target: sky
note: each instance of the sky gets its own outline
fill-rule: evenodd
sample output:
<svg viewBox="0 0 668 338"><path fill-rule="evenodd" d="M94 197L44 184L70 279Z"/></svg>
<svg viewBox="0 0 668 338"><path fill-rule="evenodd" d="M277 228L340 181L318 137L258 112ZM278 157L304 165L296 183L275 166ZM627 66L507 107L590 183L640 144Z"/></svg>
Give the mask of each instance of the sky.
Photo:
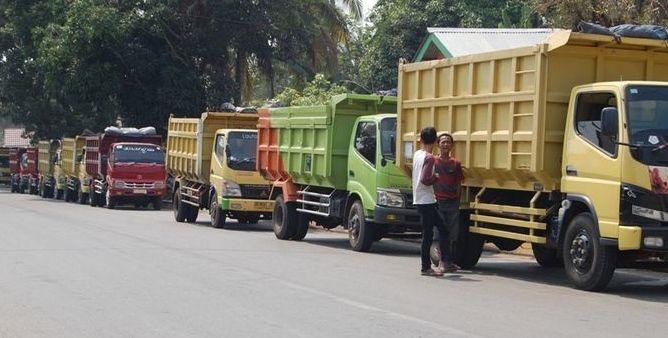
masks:
<svg viewBox="0 0 668 338"><path fill-rule="evenodd" d="M366 17L373 6L376 2L376 0L362 0L363 6L363 12L365 17Z"/></svg>

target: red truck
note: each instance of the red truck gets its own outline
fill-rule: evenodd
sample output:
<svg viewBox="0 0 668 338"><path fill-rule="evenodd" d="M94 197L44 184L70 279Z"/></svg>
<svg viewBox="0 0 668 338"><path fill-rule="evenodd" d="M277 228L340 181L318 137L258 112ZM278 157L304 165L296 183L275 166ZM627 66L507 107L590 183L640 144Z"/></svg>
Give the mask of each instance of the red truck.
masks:
<svg viewBox="0 0 668 338"><path fill-rule="evenodd" d="M123 128L107 127L105 132L94 136L88 136L86 140L86 170L89 180L88 184L90 188L90 206L105 206L112 209L121 204L130 204L139 207L146 207L150 202L155 210L160 210L162 203L162 198L166 192L165 150L161 145L161 136L156 134L154 128L150 127L140 129L134 128Z"/></svg>
<svg viewBox="0 0 668 338"><path fill-rule="evenodd" d="M26 150L26 148L9 148L9 159L10 181L10 189L12 193L20 191L19 186L20 188L20 159L22 155Z"/></svg>
<svg viewBox="0 0 668 338"><path fill-rule="evenodd" d="M26 189L31 194L37 194L39 187L38 153L38 149L34 147L25 148L25 149L21 154L19 160L19 177L20 175L18 191L21 193L25 193Z"/></svg>

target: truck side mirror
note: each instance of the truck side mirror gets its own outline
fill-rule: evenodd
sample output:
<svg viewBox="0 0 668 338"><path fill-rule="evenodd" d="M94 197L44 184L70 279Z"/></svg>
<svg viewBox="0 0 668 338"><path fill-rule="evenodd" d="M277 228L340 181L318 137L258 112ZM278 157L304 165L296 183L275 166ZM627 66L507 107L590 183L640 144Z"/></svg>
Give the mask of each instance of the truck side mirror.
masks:
<svg viewBox="0 0 668 338"><path fill-rule="evenodd" d="M602 109L601 114L601 134L610 137L616 137L618 134L618 111L616 107L607 107Z"/></svg>

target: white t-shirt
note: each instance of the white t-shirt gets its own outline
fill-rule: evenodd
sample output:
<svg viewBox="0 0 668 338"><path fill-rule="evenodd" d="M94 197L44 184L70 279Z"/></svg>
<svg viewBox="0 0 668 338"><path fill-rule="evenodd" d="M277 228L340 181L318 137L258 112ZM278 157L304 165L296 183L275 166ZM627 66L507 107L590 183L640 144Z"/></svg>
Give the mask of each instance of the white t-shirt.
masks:
<svg viewBox="0 0 668 338"><path fill-rule="evenodd" d="M429 186L425 185L420 182L420 177L425 160L428 156L432 156L432 155L421 149L414 154L413 161L412 177L413 197L413 204L416 205L434 204L436 201L433 186Z"/></svg>

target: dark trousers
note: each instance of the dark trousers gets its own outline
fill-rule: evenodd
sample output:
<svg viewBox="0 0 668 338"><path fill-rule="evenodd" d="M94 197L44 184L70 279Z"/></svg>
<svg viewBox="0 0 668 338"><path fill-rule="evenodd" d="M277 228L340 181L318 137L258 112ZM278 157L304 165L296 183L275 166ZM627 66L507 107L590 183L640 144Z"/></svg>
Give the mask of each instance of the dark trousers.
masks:
<svg viewBox="0 0 668 338"><path fill-rule="evenodd" d="M433 228L436 227L439 235L439 242L441 253L443 256L443 260L451 262L449 255L450 251L447 233L437 209L437 203L432 204L416 205L417 211L421 216L422 232L421 255L421 268L423 271L429 269L431 266L430 253L430 248L432 244L434 235Z"/></svg>
<svg viewBox="0 0 668 338"><path fill-rule="evenodd" d="M448 262L452 262L455 255L456 242L459 235L459 209L460 203L459 199L454 200L438 200L438 211L441 217L449 239L449 247L450 251L443 256L443 259Z"/></svg>

